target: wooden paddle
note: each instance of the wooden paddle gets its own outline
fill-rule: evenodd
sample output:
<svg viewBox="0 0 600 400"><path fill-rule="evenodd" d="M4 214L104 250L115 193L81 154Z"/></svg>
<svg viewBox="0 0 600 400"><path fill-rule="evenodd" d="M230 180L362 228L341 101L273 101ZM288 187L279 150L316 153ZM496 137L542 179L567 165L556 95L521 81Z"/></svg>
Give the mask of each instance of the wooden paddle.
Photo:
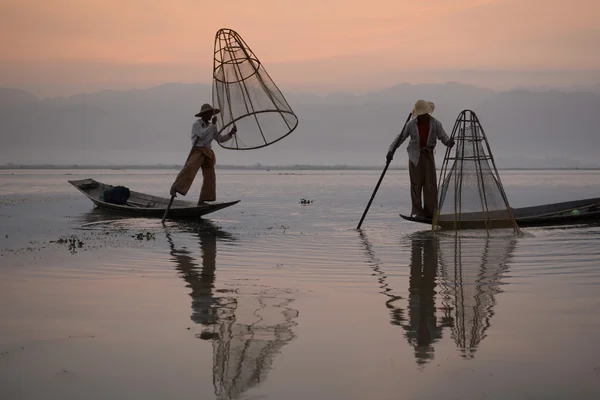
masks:
<svg viewBox="0 0 600 400"><path fill-rule="evenodd" d="M386 161L386 164L377 184L373 193L362 216L360 221L357 227L357 229L361 229L360 228L373 200L384 177L391 162L391 157L390 159ZM412 111L408 116L402 129L401 134L403 133L406 126L412 115ZM392 155L394 154L396 150L395 149Z"/></svg>

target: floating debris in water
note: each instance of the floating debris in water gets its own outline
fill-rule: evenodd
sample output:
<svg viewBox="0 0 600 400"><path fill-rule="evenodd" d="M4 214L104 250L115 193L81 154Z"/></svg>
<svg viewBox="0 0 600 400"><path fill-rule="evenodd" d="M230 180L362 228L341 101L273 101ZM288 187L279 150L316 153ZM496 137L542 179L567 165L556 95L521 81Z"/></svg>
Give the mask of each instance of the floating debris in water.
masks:
<svg viewBox="0 0 600 400"><path fill-rule="evenodd" d="M313 203L313 200L310 200L302 198L299 203L303 205L308 205Z"/></svg>
<svg viewBox="0 0 600 400"><path fill-rule="evenodd" d="M84 247L83 246L84 242L74 235L66 237L60 237L58 240L54 241L50 241L50 243L54 243L68 245L69 250L72 254L76 253L76 249Z"/></svg>
<svg viewBox="0 0 600 400"><path fill-rule="evenodd" d="M149 232L142 232L132 236L138 240L144 240L144 237L147 241L151 240L155 240L155 236L154 233L152 233L148 231Z"/></svg>

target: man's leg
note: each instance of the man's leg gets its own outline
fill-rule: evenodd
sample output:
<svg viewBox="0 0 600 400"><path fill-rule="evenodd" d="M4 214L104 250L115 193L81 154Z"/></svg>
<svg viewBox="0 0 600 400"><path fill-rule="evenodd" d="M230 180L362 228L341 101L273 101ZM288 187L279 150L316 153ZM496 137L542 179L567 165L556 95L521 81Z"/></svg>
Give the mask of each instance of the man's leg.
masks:
<svg viewBox="0 0 600 400"><path fill-rule="evenodd" d="M435 158L434 157L433 151L429 151L421 153L420 164L422 163L424 183L423 181L424 213L425 217L429 218L433 218L437 205L438 198L436 176Z"/></svg>
<svg viewBox="0 0 600 400"><path fill-rule="evenodd" d="M203 179L203 183L202 188L200 194L199 203L205 201L216 201L216 180L215 169L212 165L210 166L202 166Z"/></svg>
<svg viewBox="0 0 600 400"><path fill-rule="evenodd" d="M176 178L172 186L171 190L171 194L173 194L173 191L185 196L188 192L201 166L204 162L205 157L203 153L195 149L191 153L184 166Z"/></svg>
<svg viewBox="0 0 600 400"><path fill-rule="evenodd" d="M436 282L435 282L438 263L437 238L433 237L426 237L421 243L423 250L422 279L420 283L419 304L420 308L419 317L419 326L417 338L417 344L420 346L428 346L437 338L439 338L439 331L437 325L436 314L435 293Z"/></svg>
<svg viewBox="0 0 600 400"><path fill-rule="evenodd" d="M412 206L411 215L421 216L422 217L424 213L421 203L421 194L423 186L421 176L421 172L422 164L421 159L416 167L410 160L409 163L409 174L411 185L411 196Z"/></svg>

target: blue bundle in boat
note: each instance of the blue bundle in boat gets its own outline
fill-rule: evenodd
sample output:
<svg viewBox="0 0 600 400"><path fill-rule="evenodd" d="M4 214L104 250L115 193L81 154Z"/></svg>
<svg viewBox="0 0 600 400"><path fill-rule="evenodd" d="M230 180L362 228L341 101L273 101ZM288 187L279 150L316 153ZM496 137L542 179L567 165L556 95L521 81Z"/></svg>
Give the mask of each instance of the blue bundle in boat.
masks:
<svg viewBox="0 0 600 400"><path fill-rule="evenodd" d="M122 186L114 186L116 187L111 187L104 190L103 194L103 198L105 202L113 204L122 205L126 204L130 196L130 192L129 188Z"/></svg>

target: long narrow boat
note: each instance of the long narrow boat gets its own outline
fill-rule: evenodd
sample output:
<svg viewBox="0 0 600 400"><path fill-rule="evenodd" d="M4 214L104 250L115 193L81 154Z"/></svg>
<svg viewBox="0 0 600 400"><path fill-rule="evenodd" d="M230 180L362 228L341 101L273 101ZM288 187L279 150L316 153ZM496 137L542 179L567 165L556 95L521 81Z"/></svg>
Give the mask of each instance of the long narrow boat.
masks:
<svg viewBox="0 0 600 400"><path fill-rule="evenodd" d="M130 191L130 196L126 204L122 205L108 203L103 200L103 191L113 186L90 179L68 181L93 202L97 207L123 213L129 213L147 217L162 217L168 205L170 199L150 195L134 191ZM204 205L198 205L192 202L175 199L169 212L169 218L196 218L231 206L237 204L240 200L228 202L211 202Z"/></svg>
<svg viewBox="0 0 600 400"><path fill-rule="evenodd" d="M512 209L513 215L519 227L551 226L594 223L600 223L600 198L590 198L587 199L526 207ZM475 226L480 225L485 218L484 213L468 213L461 216L461 225L470 225ZM400 214L403 219L413 222L428 224L432 224L432 219L417 218ZM445 220L449 225L452 218L447 215L445 219L440 216L440 220Z"/></svg>

